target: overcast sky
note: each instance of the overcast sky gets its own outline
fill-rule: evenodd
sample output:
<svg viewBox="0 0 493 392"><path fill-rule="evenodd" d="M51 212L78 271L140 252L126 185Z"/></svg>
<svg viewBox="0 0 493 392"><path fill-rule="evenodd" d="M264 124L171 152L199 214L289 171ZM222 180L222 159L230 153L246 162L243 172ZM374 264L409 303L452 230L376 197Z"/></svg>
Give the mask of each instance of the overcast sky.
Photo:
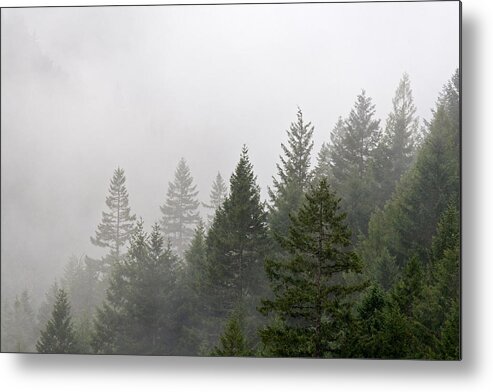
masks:
<svg viewBox="0 0 493 392"><path fill-rule="evenodd" d="M218 170L228 179L237 162L242 144L247 144L264 198L276 166L287 127L296 119L297 105L303 110L305 119L314 125L315 151L327 139L338 117L347 115L362 88L373 98L382 126L391 107L392 97L403 71L410 76L419 117L428 119L438 94L459 64L459 2L420 3L141 7L2 9L1 138L1 224L2 288L6 293L26 286L41 293L72 255L102 255L89 241L100 220L110 178L118 165L125 169L132 210L145 220L147 228L160 217L160 208L180 156L186 158L197 184L201 201L207 201L212 182Z"/></svg>

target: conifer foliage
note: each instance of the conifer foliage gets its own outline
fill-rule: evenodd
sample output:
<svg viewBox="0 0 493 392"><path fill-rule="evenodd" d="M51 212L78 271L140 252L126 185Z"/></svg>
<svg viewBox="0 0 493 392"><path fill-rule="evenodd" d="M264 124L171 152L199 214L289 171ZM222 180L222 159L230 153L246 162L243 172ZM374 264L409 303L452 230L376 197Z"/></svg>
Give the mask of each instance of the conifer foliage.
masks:
<svg viewBox="0 0 493 392"><path fill-rule="evenodd" d="M95 237L91 237L91 242L97 246L110 249L110 256L115 260L119 260L124 252L124 248L131 236L134 229L134 224L136 219L135 215L131 214L128 197L128 193L125 185L126 179L123 169L118 167L114 172L110 185L109 194L106 199L106 204L108 208L108 212L102 212L102 221L98 226L96 232Z"/></svg>
<svg viewBox="0 0 493 392"><path fill-rule="evenodd" d="M59 289L54 306L51 319L49 320L36 345L36 348L39 353L75 353L79 352L79 349L70 313L70 306L67 295L64 289Z"/></svg>
<svg viewBox="0 0 493 392"><path fill-rule="evenodd" d="M131 240L131 244L128 254L122 261L114 266L111 277L106 300L98 310L95 322L95 330L92 341L92 346L96 353L118 353L163 354L169 353L169 340L170 332L168 314L170 308L168 300L172 294L176 277L177 260L169 246L165 247L159 225L154 225L150 236L143 230L143 222L139 221Z"/></svg>
<svg viewBox="0 0 493 392"><path fill-rule="evenodd" d="M202 205L211 211L211 215L208 216L209 222L212 222L215 213L217 209L221 206L225 199L227 195L227 186L220 173L218 172L214 181L212 185L210 196L210 200L208 204L204 203Z"/></svg>
<svg viewBox="0 0 493 392"><path fill-rule="evenodd" d="M277 166L278 175L277 178L273 178L273 189L269 189L269 194L271 201L269 216L269 221L270 227L274 232L285 235L289 224L289 214L297 211L302 201L303 195L307 190L311 180L312 174L310 169L311 161L311 152L313 148L313 136L314 128L311 124L304 121L302 111L298 107L297 118L296 122L291 123L289 130L287 131L288 139L287 145L281 144L283 154L280 158L280 162Z"/></svg>
<svg viewBox="0 0 493 392"><path fill-rule="evenodd" d="M345 223L345 214L339 210L339 200L324 179L306 195L304 203L296 216L292 216L292 224L287 237L280 239L281 246L289 253L289 257L281 260L267 260L266 270L275 298L263 300L261 311L265 314L273 313L277 320L260 332L268 355L281 356L319 357L337 356L340 343L340 333L344 330L350 311L348 299L352 293L361 290L362 284L346 283L342 277L342 273L360 273L362 266L361 261L353 251L349 250L350 240L350 231Z"/></svg>
<svg viewBox="0 0 493 392"><path fill-rule="evenodd" d="M342 200L342 206L348 213L348 223L354 237L367 231L367 224L374 206L371 191L371 183L370 168L381 136L379 124L380 120L375 119L375 106L364 90L357 97L355 104L346 120L339 119L331 135L330 155L331 181Z"/></svg>
<svg viewBox="0 0 493 392"><path fill-rule="evenodd" d="M198 211L199 203L197 199L198 192L195 186L188 166L184 158L181 158L176 169L173 182L169 182L166 200L161 207L162 216L161 225L166 239L170 240L174 251L181 257L193 235L194 226L199 222L199 213Z"/></svg>
<svg viewBox="0 0 493 392"><path fill-rule="evenodd" d="M208 284L214 299L212 302L217 314L228 315L243 301L250 300L258 296L264 282L263 263L268 244L265 209L260 200L260 190L257 184L246 146L244 146L238 163L230 181L230 193L222 205L217 211L207 237Z"/></svg>

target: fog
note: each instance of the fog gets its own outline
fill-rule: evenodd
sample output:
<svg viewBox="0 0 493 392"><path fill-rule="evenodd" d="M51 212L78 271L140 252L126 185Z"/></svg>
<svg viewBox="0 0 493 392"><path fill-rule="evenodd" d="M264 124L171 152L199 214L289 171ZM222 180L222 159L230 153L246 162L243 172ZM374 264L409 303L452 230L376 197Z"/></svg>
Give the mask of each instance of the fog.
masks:
<svg viewBox="0 0 493 392"><path fill-rule="evenodd" d="M373 99L382 125L391 108L392 98L403 72L409 73L419 117L428 119L440 89L458 66L458 2L431 3L335 4L224 6L201 6L2 9L1 30L1 232L2 294L4 299L28 287L37 302L72 254L99 257L104 253L89 242L101 218L110 178L117 165L125 169L132 210L144 219L147 228L160 218L159 206L164 202L168 184L181 157L187 159L202 201L207 203L212 182L218 170L228 179L239 157L242 144L246 144L265 199L288 127L296 118L297 105L314 127L315 155L323 141L327 141L338 116L347 116L362 87Z"/></svg>

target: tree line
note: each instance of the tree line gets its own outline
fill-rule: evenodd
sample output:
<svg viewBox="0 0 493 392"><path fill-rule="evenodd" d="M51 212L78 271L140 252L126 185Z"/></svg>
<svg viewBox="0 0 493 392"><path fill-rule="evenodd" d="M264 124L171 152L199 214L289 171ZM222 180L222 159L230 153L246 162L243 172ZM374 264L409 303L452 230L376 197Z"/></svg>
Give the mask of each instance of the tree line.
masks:
<svg viewBox="0 0 493 392"><path fill-rule="evenodd" d="M210 211L205 221L200 219L198 193L186 159L180 159L158 218L148 233L144 228L144 222L131 212L124 170L117 167L110 183L105 212L90 242L109 251L103 258L73 258L67 265L64 275L49 291L36 319L27 291L2 307L2 350L71 353L169 355L256 356L452 359L460 359L460 143L459 74L457 70L439 95L431 120L420 127L408 74L404 74L394 95L392 110L383 126L375 114L375 106L364 90L359 94L348 116L340 118L312 164L314 126L305 120L300 108L288 131L267 201L263 201L246 145L227 184L219 172L213 182L209 202L202 205Z"/></svg>

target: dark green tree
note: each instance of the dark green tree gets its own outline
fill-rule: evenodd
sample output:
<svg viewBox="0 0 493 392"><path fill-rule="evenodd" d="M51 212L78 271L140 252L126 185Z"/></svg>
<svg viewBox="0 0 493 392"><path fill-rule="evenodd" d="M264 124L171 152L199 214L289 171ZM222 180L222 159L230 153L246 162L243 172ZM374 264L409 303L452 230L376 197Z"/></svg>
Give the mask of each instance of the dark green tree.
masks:
<svg viewBox="0 0 493 392"><path fill-rule="evenodd" d="M265 274L263 268L263 261L268 250L269 242L267 234L266 215L263 204L260 200L260 190L257 184L252 165L249 160L247 147L244 146L238 163L230 181L230 192L223 204L217 211L206 240L207 254L207 290L209 294L210 315L225 321L241 303L245 312L245 323L252 325L251 317L256 318L255 307L258 301L259 296L263 294L266 288ZM218 340L214 339L213 344Z"/></svg>
<svg viewBox="0 0 493 392"><path fill-rule="evenodd" d="M125 184L126 180L124 170L119 167L114 172L110 183L109 194L106 199L106 204L109 212L102 212L102 221L98 226L96 232L95 237L91 237L91 242L97 246L110 249L110 257L106 259L104 264L110 264L115 261L118 261L124 253L126 245L130 238L134 229L134 225L136 218L135 214L131 214L128 197L128 193Z"/></svg>
<svg viewBox="0 0 493 392"><path fill-rule="evenodd" d="M205 287L207 276L206 253L206 236L204 224L200 221L195 230L194 236L189 247L185 252L185 264L183 269L177 278L177 282L173 300L175 301L173 315L174 329L178 336L175 351L177 355L198 355L202 345L209 341L206 335L208 329L205 325L208 321L206 312L207 294Z"/></svg>
<svg viewBox="0 0 493 392"><path fill-rule="evenodd" d="M205 207L211 211L211 213L208 217L209 224L211 223L214 217L216 210L221 206L225 199L228 191L227 186L222 177L219 171L212 185L210 196L210 200L208 204L202 203L204 207Z"/></svg>
<svg viewBox="0 0 493 392"><path fill-rule="evenodd" d="M211 353L212 356L224 356L228 357L243 356L250 356L254 353L248 348L248 344L242 328L241 312L235 311L228 320L223 333L220 337L220 343Z"/></svg>
<svg viewBox="0 0 493 392"><path fill-rule="evenodd" d="M287 237L279 237L279 242L289 255L286 259L266 261L266 270L275 298L263 300L260 310L264 315L273 314L276 319L259 333L266 348L266 354L276 356L327 357L341 355L340 346L350 318L350 305L352 294L361 290L364 285L360 283L351 283L344 278L343 274L358 274L362 268L361 262L356 253L349 249L351 244L351 234L345 222L346 214L340 211L339 200L331 189L325 178L307 194L304 203L296 216L292 216L292 223Z"/></svg>
<svg viewBox="0 0 493 392"><path fill-rule="evenodd" d="M160 207L162 214L161 225L165 238L170 240L174 251L181 257L193 235L193 230L199 219L199 213L198 211L199 203L197 199L198 191L196 191L196 185L193 185L193 178L191 175L190 170L184 158L181 158L176 169L173 182L169 182L166 200L164 204Z"/></svg>
<svg viewBox="0 0 493 392"><path fill-rule="evenodd" d="M280 157L280 163L277 164L277 178L273 177L273 188L269 190L270 203L269 218L269 225L273 232L283 235L287 233L290 224L289 213L295 213L301 204L304 193L308 188L312 177L310 168L311 152L313 148L313 135L314 127L309 123L304 122L302 111L298 107L297 117L297 121L292 123L289 130L287 131L288 141L287 145L282 143L281 146L283 153Z"/></svg>
<svg viewBox="0 0 493 392"><path fill-rule="evenodd" d="M70 313L70 306L67 295L64 289L59 289L54 306L51 319L49 320L36 345L36 350L40 353L75 353L79 352L79 348Z"/></svg>

